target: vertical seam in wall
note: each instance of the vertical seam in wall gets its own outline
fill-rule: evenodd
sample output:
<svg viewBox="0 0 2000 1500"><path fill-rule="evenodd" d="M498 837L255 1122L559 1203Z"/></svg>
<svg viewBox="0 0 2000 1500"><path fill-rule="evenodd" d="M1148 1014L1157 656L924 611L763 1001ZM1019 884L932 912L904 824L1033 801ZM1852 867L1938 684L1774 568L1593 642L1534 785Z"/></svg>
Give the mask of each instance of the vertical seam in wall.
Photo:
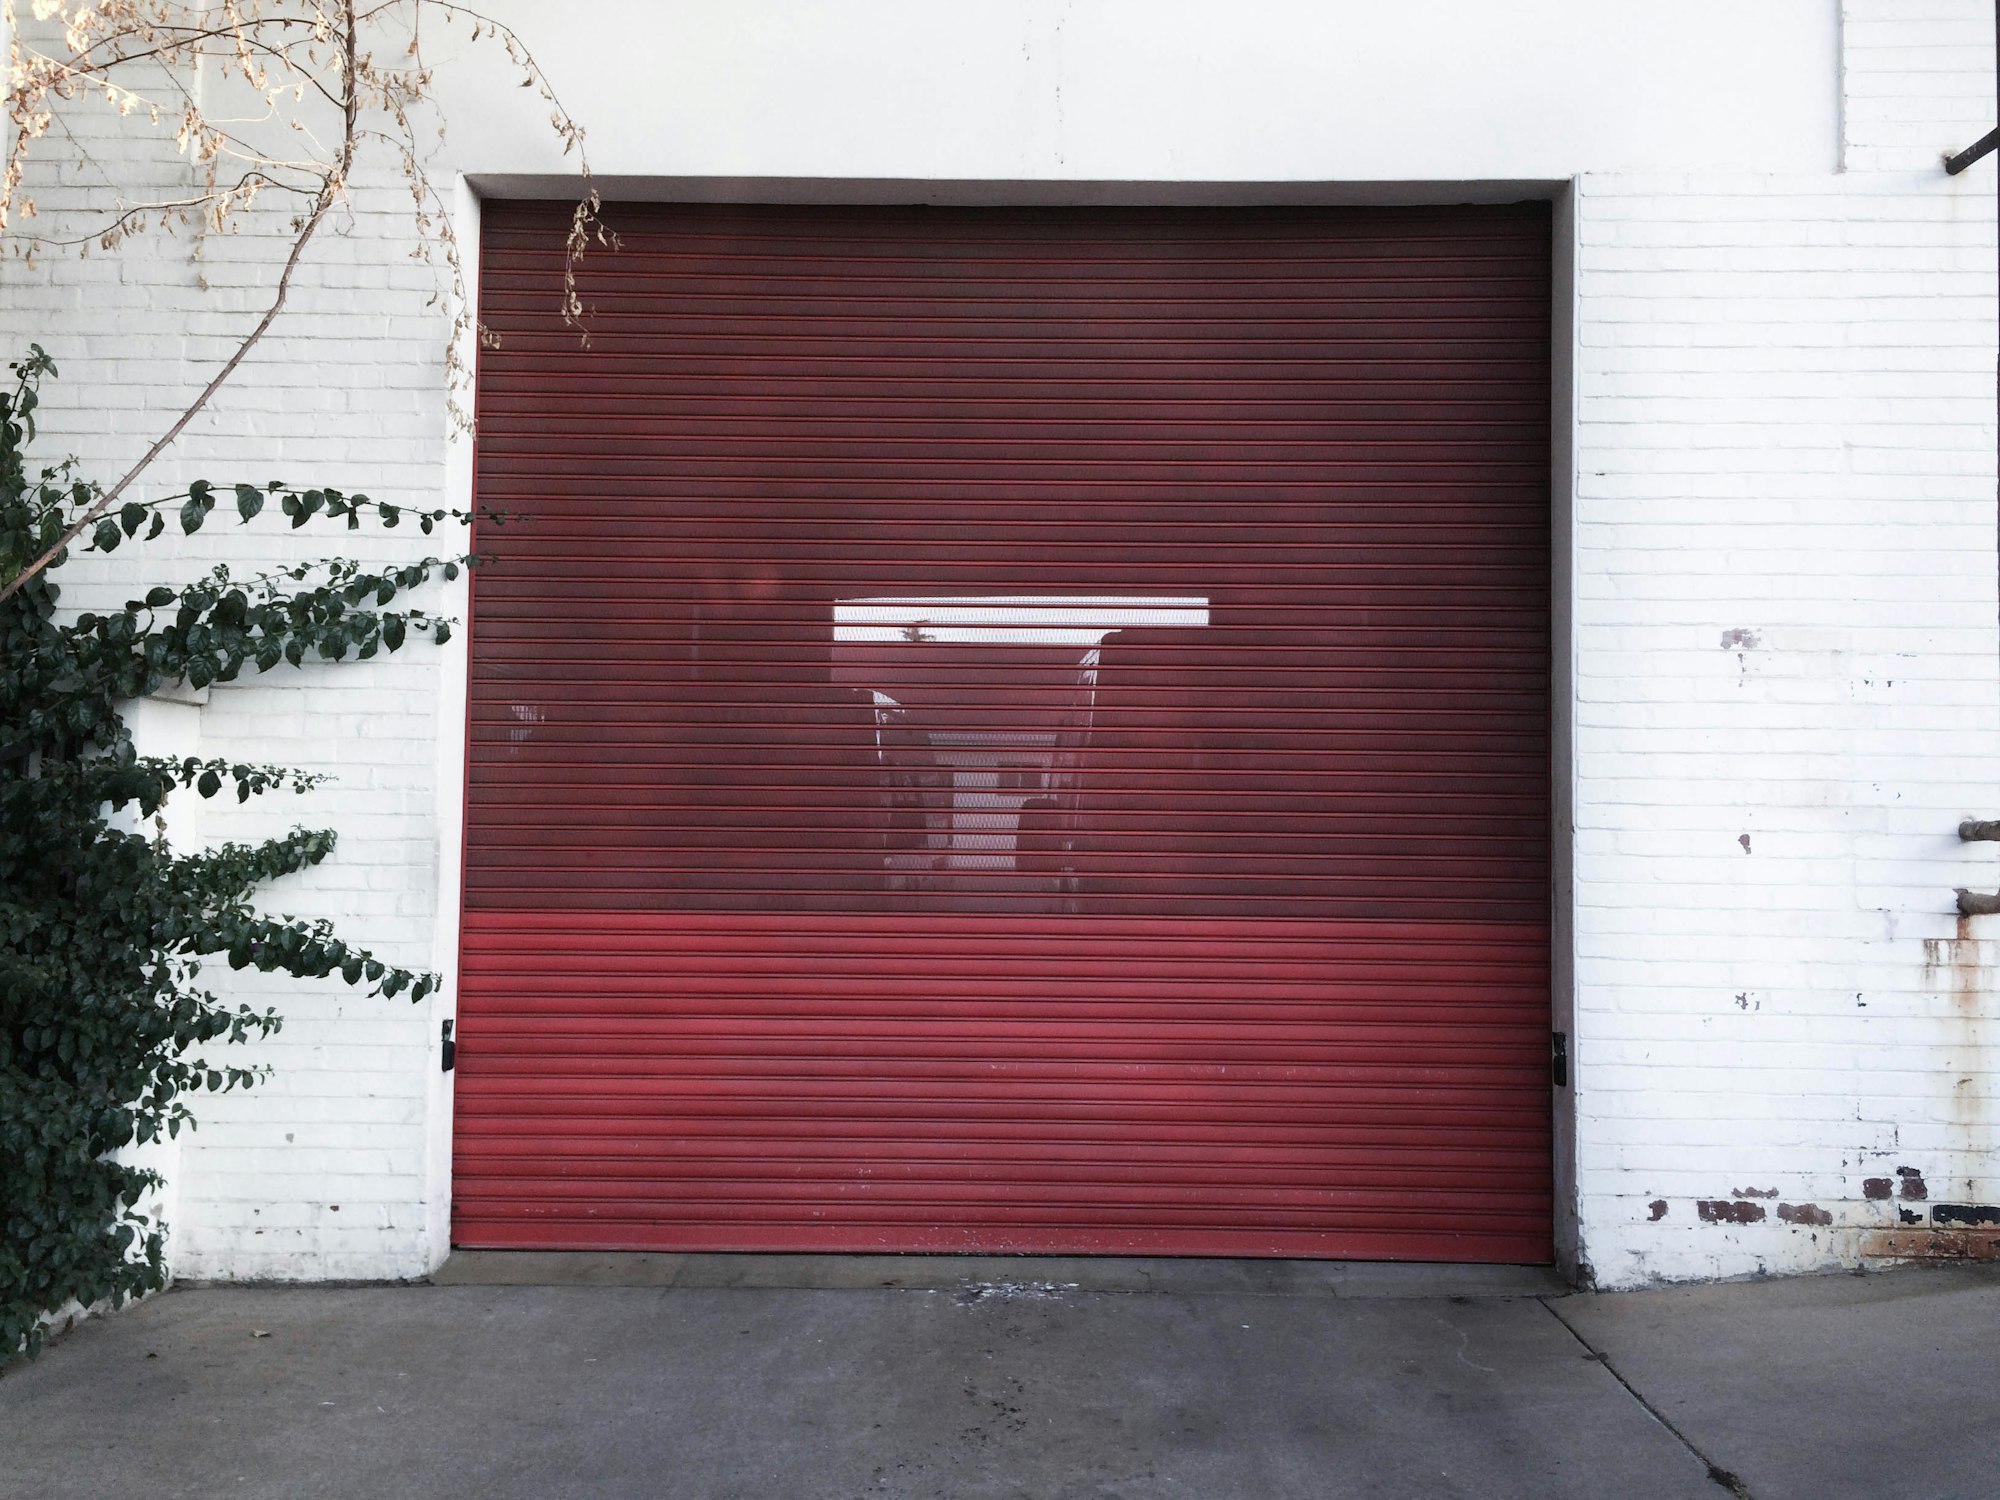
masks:
<svg viewBox="0 0 2000 1500"><path fill-rule="evenodd" d="M1551 1091L1553 1167L1558 1261L1566 1275L1576 1278L1585 1262L1577 1162L1578 1110L1575 884L1574 874L1576 759L1575 576L1577 256L1581 178L1575 178L1556 200L1552 237L1554 293L1551 308L1551 626L1555 633L1551 653L1552 741L1550 967L1552 1029L1569 1031L1571 1039L1568 1087Z"/></svg>
<svg viewBox="0 0 2000 1500"><path fill-rule="evenodd" d="M1834 109L1835 145L1834 168L1836 177L1848 172L1848 71L1846 31L1848 18L1846 0L1835 5L1834 24Z"/></svg>
<svg viewBox="0 0 2000 1500"><path fill-rule="evenodd" d="M433 1024L457 1017L463 899L463 853L467 790L466 762L470 732L469 684L472 581L469 568L444 602L445 612L459 615L456 646L439 665L434 780L437 887L432 961L443 979L432 1012ZM427 1258L433 1271L450 1254L455 1075L442 1072L441 1032L432 1037L430 1108L426 1128ZM454 189L454 216L469 323L456 337L469 382L466 402L476 411L477 385L481 199L461 173ZM475 456L471 437L454 429L446 409L445 504L471 514L476 505Z"/></svg>

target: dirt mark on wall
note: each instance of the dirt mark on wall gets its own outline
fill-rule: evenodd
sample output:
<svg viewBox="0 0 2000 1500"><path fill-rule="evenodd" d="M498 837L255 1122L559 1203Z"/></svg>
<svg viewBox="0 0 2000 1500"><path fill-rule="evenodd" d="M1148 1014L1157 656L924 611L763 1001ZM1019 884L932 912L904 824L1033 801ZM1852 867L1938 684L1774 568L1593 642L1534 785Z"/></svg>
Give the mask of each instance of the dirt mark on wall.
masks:
<svg viewBox="0 0 2000 1500"><path fill-rule="evenodd" d="M1959 916L1953 938L1925 940L1925 990L1946 1002L1952 1040L1946 1060L1949 1071L1946 1102L1951 1147L1974 1161L1990 1160L1995 1144L1987 1100L1987 1084L1995 1068L1992 1044L1993 990L1984 957L1985 944L1973 932L1975 917ZM1994 1197L1995 1183L1970 1183L1975 1196Z"/></svg>
<svg viewBox="0 0 2000 1500"><path fill-rule="evenodd" d="M1893 1259L1992 1258L2000 1249L2000 1208L1993 1207L2000 1185L1987 1177L1996 1142L1987 1096L1994 1071L1994 992L1983 941L1974 933L1975 917L1961 915L1952 938L1925 940L1924 995L1940 1003L1947 1041L1942 1051L1948 1152L1971 1166L1939 1175L1938 1197L1956 1198L1962 1186L1971 1202L1932 1202L1933 1188L1918 1168L1899 1165L1893 1182L1900 1228L1873 1232L1864 1238L1863 1254ZM1866 1198L1888 1199L1892 1179L1871 1177L1862 1184Z"/></svg>

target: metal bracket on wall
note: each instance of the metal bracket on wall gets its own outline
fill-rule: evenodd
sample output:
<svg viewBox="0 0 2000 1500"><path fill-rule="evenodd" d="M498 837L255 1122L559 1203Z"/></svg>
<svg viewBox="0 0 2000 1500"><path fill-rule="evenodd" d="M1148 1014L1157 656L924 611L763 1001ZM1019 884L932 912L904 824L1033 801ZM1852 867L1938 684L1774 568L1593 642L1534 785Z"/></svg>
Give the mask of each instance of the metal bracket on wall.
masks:
<svg viewBox="0 0 2000 1500"><path fill-rule="evenodd" d="M1972 145L1944 160L1945 171L1950 175L1958 175L2000 146L2000 126L1995 127ZM1995 1L1995 25L1996 57L1995 62L1996 86L2000 86L2000 0Z"/></svg>
<svg viewBox="0 0 2000 1500"><path fill-rule="evenodd" d="M1959 888L1956 892L1958 913L1963 916L2000 914L2000 894L1986 894ZM2000 820L1980 820L1966 819L1959 824L1958 835L1964 842L1985 841L2000 842Z"/></svg>
<svg viewBox="0 0 2000 1500"><path fill-rule="evenodd" d="M1957 154L1946 157L1943 164L1948 175L1958 175L2000 146L2000 126L1988 132L1972 145Z"/></svg>
<svg viewBox="0 0 2000 1500"><path fill-rule="evenodd" d="M450 1072L455 1068L456 1043L453 1036L455 1022L451 1019L444 1019L442 1023L441 1062L441 1071Z"/></svg>
<svg viewBox="0 0 2000 1500"><path fill-rule="evenodd" d="M1555 1087L1567 1087L1569 1080L1569 1061L1568 1036L1566 1032L1558 1030L1551 1033L1551 1080Z"/></svg>

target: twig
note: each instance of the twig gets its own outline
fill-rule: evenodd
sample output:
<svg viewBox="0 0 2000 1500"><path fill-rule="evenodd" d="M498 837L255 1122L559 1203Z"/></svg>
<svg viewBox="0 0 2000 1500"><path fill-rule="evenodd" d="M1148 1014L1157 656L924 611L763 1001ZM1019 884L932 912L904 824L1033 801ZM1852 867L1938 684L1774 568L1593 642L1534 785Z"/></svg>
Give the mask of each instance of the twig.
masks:
<svg viewBox="0 0 2000 1500"><path fill-rule="evenodd" d="M343 139L340 154L295 239L280 274L272 302L259 321L217 373L166 432L148 449L144 455L67 528L59 539L0 588L0 603L11 596L44 570L116 501L120 495L182 432L236 370L274 322L285 303L292 277L312 236L343 191L354 157L359 106L354 0L341 0L344 23Z"/></svg>

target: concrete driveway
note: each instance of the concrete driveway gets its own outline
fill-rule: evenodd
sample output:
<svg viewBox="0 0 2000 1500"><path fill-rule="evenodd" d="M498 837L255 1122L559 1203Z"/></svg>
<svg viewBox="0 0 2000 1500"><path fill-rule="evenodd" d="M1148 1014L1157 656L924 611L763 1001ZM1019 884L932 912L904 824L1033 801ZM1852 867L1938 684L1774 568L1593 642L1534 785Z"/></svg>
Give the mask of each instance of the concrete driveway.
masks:
<svg viewBox="0 0 2000 1500"><path fill-rule="evenodd" d="M434 1284L402 1287L182 1289L88 1325L0 1377L0 1495L30 1497L656 1497L761 1500L963 1497L1511 1497L1988 1500L2000 1493L2000 1268L1927 1270L1610 1295L1562 1295L1540 1273L1279 1263L814 1258L460 1256Z"/></svg>

